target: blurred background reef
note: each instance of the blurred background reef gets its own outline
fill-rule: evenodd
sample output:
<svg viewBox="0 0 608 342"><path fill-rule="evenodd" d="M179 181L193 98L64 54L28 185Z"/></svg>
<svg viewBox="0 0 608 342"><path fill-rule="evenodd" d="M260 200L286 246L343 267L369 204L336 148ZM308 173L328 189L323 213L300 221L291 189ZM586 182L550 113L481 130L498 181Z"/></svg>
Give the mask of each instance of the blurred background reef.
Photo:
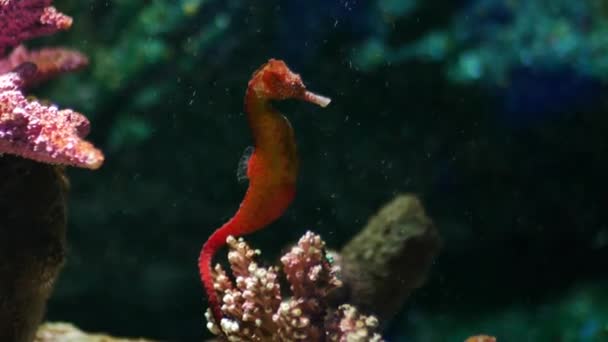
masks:
<svg viewBox="0 0 608 342"><path fill-rule="evenodd" d="M334 99L323 112L297 103L280 104L295 128L302 165L297 200L285 216L271 227L247 239L270 259L279 255L281 246L294 241L308 229L319 232L331 247L342 246L382 204L403 191L419 194L445 243L426 286L415 293L384 335L391 341L457 341L475 332L490 333L505 341L599 341L608 339L608 278L608 233L606 204L608 160L606 83L608 79L608 1L519 0L350 0L264 1L220 0L142 1L131 0L97 1L56 0L53 5L76 19L70 31L27 43L28 47L62 45L80 50L91 58L89 69L52 81L35 94L86 114L92 122L91 140L105 151L107 161L98 172L70 169L71 187L68 236L70 253L48 309L48 320L67 320L86 330L193 342L206 333L203 323L204 297L195 266L200 247L209 234L235 211L245 187L236 181L236 165L250 139L242 109L243 93L251 73L270 57L285 59L292 69L304 75L309 87Z"/></svg>

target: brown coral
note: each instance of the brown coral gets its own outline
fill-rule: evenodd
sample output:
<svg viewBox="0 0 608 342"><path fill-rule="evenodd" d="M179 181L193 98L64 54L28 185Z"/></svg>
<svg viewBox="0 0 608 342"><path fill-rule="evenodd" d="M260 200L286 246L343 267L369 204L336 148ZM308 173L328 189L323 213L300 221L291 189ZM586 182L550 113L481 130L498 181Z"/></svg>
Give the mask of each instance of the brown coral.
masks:
<svg viewBox="0 0 608 342"><path fill-rule="evenodd" d="M209 330L217 335L225 334L226 339L233 341L364 341L355 337L361 335L369 336L371 341L382 341L376 330L378 326L376 318L360 315L348 307L342 307L335 312L328 304L326 298L330 291L342 284L337 277L338 269L328 261L324 243L318 235L307 232L291 250L281 258L285 275L291 290L291 297L285 299L282 295L278 278L279 270L275 267L261 268L253 258L261 253L252 249L241 239L228 238L227 243L230 249L228 259L235 279L234 283L220 265L215 266L214 286L223 302L222 311L224 317L218 326L208 310L206 314Z"/></svg>

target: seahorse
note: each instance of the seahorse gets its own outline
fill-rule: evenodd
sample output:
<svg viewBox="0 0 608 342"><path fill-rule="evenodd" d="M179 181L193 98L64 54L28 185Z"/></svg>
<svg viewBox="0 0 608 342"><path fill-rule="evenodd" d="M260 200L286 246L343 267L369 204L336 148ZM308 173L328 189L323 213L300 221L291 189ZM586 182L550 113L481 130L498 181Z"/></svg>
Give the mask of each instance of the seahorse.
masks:
<svg viewBox="0 0 608 342"><path fill-rule="evenodd" d="M271 101L276 100L297 99L309 102L325 107L330 103L330 99L307 90L300 76L291 71L283 61L271 59L255 71L248 85L245 97L245 110L254 142L254 148L245 161L246 175L249 181L248 187L240 206L234 216L214 232L204 244L200 253L198 264L201 280L205 288L210 309L217 324L221 327L222 312L220 302L213 285L212 272L212 260L214 255L225 243L228 236L240 236L254 232L265 227L280 217L288 207L294 198L296 189L296 179L299 165L293 128L287 118L272 106Z"/></svg>

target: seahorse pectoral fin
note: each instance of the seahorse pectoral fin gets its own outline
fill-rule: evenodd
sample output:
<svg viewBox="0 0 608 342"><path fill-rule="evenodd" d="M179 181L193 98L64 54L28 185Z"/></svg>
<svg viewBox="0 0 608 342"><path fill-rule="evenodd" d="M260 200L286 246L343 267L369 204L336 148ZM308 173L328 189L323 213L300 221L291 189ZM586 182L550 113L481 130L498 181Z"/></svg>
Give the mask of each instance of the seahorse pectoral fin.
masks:
<svg viewBox="0 0 608 342"><path fill-rule="evenodd" d="M249 161L254 152L255 148L252 146L248 146L244 151L239 161L237 169L237 178L240 183L244 183L244 182L248 181L249 177L248 176L248 169Z"/></svg>

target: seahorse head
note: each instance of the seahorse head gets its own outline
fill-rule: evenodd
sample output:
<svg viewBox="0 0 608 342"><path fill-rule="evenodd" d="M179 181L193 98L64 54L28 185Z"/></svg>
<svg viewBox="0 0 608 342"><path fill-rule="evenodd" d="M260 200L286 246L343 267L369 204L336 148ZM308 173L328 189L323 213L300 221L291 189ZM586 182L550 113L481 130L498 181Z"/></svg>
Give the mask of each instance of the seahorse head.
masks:
<svg viewBox="0 0 608 342"><path fill-rule="evenodd" d="M323 107L329 105L330 99L313 93L307 90L299 74L297 74L290 70L286 63L280 60L270 59L267 63L260 67L253 75L250 85L259 97L274 100L297 99L313 103Z"/></svg>

